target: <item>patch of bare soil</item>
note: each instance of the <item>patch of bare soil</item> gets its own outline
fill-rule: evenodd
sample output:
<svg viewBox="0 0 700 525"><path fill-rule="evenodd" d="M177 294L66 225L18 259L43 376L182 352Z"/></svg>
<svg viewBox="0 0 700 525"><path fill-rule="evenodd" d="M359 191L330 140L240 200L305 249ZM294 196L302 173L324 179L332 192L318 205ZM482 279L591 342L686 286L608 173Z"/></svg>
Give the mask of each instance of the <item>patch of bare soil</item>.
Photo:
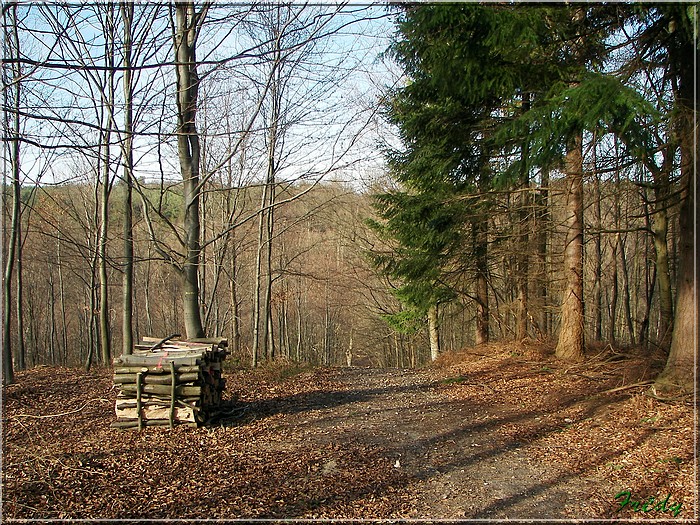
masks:
<svg viewBox="0 0 700 525"><path fill-rule="evenodd" d="M18 384L3 388L3 423L2 510L4 518L65 519L166 518L441 519L583 519L624 518L690 520L697 516L696 459L694 455L695 408L687 397L664 402L643 394L649 385L629 386L649 379L656 370L647 356L600 351L581 366L562 365L536 344L489 345L442 358L438 366L418 371L351 368L289 371L285 366L227 374L230 402L221 418L205 428L148 428L142 432L110 430L115 394L108 369L93 373L57 368L40 368L17 374Z"/></svg>

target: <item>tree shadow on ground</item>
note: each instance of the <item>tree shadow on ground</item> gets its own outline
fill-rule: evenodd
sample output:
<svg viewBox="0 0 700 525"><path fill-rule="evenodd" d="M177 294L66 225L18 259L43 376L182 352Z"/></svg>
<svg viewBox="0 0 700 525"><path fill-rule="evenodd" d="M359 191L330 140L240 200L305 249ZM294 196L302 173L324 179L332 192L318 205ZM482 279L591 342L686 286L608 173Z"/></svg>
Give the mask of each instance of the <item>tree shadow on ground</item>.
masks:
<svg viewBox="0 0 700 525"><path fill-rule="evenodd" d="M291 416L313 412L317 413L312 425L332 427L352 416L366 421L394 412L396 407L383 403L392 396L423 393L427 396L412 405L413 415L404 420L399 416L386 432L422 424L420 416L452 413L450 427L416 438L386 438L378 428L357 430L352 436L352 442L361 442L382 448L386 457L402 457L406 466L411 466L410 474L381 485L382 490L398 490L416 481L426 481L457 472L464 472L466 477L473 471L478 472L480 465L490 461L504 461L504 469L513 468L513 463L504 458L554 433L565 431L567 425L556 419L536 422L536 418L543 415L543 410L500 408L487 405L485 400L457 401L433 400L429 394L444 383L427 379L417 384L327 390L256 401L244 405L247 416L232 423L245 425L245 421L279 415ZM612 447L589 458L585 466L571 470L561 469L554 465L547 466L547 476L534 482L515 480L518 490L514 493L488 494L473 511L466 509L458 518L489 519L510 511L519 518L570 518L569 505L572 499L586 498L585 494L569 493L571 483L584 476L594 473L597 468L624 452ZM547 414L557 414L585 402L576 420L592 418L600 408L613 403L620 398L585 395L561 395L555 403L545 409ZM353 492L333 489L325 501L331 506L346 498L358 498L375 491L370 484L366 489ZM421 460L433 451L447 448L458 453L421 464ZM523 427L512 436L497 438L499 429L506 425ZM304 505L292 508L279 508L271 515L293 517ZM454 415L457 407L468 408L470 412L462 419ZM616 505L611 493L605 514L610 516ZM332 435L326 438L329 442L342 442L348 436ZM469 415L490 414L486 418L469 421ZM475 440L489 444L480 448L473 448ZM546 502L534 506L530 503L537 497ZM597 502L598 511L606 504ZM528 374L515 374L525 379ZM581 517L602 517L596 514ZM479 376L475 375L470 380L477 381ZM643 434L641 441L650 437ZM341 414L336 410L345 407Z"/></svg>

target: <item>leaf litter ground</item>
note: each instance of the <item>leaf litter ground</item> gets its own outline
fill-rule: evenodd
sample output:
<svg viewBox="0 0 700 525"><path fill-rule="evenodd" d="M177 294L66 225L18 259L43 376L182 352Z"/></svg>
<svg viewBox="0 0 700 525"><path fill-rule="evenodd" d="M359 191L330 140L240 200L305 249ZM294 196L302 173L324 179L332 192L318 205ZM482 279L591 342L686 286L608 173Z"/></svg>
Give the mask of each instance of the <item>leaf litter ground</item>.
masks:
<svg viewBox="0 0 700 525"><path fill-rule="evenodd" d="M690 397L662 401L648 395L646 381L658 371L658 363L634 352L599 351L579 366L557 362L541 344L484 345L442 358L435 366L420 370L350 368L334 369L292 369L278 365L259 370L229 372L227 414L206 428L151 428L141 432L110 430L115 396L109 369L89 373L71 369L42 367L17 374L17 384L3 388L2 510L4 519L203 519L561 519L657 519L692 520L697 517L697 466L694 447L696 409Z"/></svg>

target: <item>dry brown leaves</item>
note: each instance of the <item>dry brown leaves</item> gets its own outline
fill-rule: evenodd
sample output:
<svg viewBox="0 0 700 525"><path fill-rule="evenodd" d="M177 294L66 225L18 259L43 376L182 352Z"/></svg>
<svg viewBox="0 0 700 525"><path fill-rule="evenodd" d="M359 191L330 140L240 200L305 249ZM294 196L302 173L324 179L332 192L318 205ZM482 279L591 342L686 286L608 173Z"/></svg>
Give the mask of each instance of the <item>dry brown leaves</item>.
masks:
<svg viewBox="0 0 700 525"><path fill-rule="evenodd" d="M590 493L589 503L601 518L666 519L674 517L672 506L680 502L683 510L678 518L692 518L698 510L697 459L694 451L696 419L693 398L688 396L667 402L648 396L649 382L661 368L662 361L631 350L621 353L599 348L581 365L567 365L556 360L539 345L491 344L465 354L445 358L444 366L456 380L447 388L449 397L467 399L473 404L496 405L503 407L504 419L497 432L511 441L521 442L529 457L562 471L562 477L604 481L607 487L616 487L613 494L599 491Z"/></svg>
<svg viewBox="0 0 700 525"><path fill-rule="evenodd" d="M86 376L82 371L57 368L40 368L17 374L18 384L3 389L3 516L10 518L56 519L75 518L285 518L294 517L317 518L337 516L366 517L401 514L402 497L394 492L399 475L378 449L365 446L312 445L270 430L294 406L304 403L304 397L327 386L333 371L319 369L284 381L252 373L229 376L229 392L243 401L238 404L250 407L242 420L205 428L150 428L143 432L110 430L109 425L113 418L114 395L110 371L102 370Z"/></svg>
<svg viewBox="0 0 700 525"><path fill-rule="evenodd" d="M356 405L324 406L330 392L339 397L350 391L343 370L324 369L314 370L279 366L258 370L227 373L228 416L206 428L149 428L143 432L110 430L115 396L109 369L86 374L79 370L43 367L17 374L17 384L3 388L3 516L7 518L61 519L68 518L306 518L405 518L413 516L422 481L405 468L394 468L395 457L388 455L386 443L334 436ZM504 443L523 449L523 456L551 474L546 483L584 483L591 488L586 504L592 515L601 518L671 518L669 510L643 512L642 504L654 496L654 504L671 494L668 505L682 501L684 519L696 513L694 438L694 407L683 401L667 403L645 396L643 386L605 394L606 390L646 380L656 372L647 359L632 353L621 356L603 349L582 365L564 365L554 360L541 345L523 344L482 346L467 353L442 357L440 367L420 374L434 400L445 399L447 407L464 406L488 420L494 448ZM389 370L380 378L399 386L415 376ZM629 503L622 511L613 495L628 490L630 499L641 501L636 512ZM384 410L382 393L363 399L363 410ZM314 417L335 416L333 425L296 428ZM469 494L450 496L464 498L464 509L470 508ZM460 450L443 450L444 455L460 455ZM312 438L310 431L328 434Z"/></svg>

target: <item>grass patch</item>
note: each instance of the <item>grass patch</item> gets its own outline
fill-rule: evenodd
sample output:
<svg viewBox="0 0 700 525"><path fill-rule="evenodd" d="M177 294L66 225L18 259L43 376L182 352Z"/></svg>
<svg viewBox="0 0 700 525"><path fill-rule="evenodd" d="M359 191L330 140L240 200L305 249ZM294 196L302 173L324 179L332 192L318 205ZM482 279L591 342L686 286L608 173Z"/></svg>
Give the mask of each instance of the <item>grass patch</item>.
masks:
<svg viewBox="0 0 700 525"><path fill-rule="evenodd" d="M444 379L439 382L442 384L448 385L455 384L460 384L464 383L468 381L467 377L463 375L458 376Z"/></svg>

